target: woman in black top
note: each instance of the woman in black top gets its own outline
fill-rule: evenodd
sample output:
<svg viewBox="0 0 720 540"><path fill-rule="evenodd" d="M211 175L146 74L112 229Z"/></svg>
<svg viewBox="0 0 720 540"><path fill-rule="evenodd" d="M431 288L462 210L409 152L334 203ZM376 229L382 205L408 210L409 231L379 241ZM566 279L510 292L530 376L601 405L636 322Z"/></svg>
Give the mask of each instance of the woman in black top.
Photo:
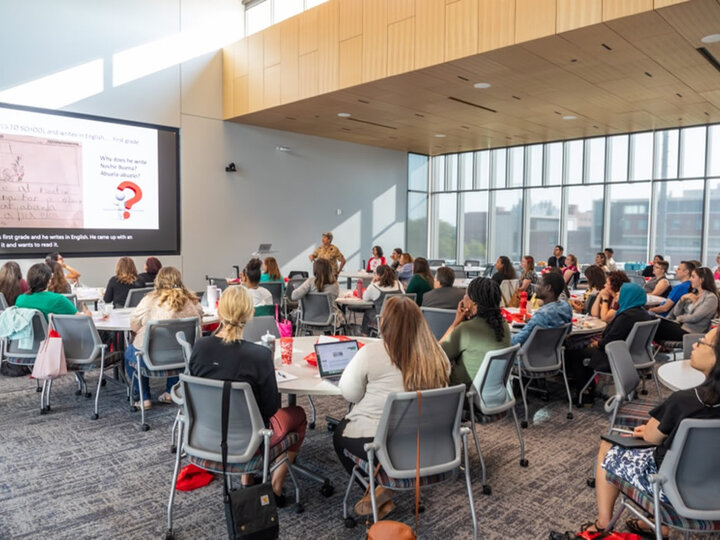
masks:
<svg viewBox="0 0 720 540"><path fill-rule="evenodd" d="M514 268L510 260L507 256L500 256L497 260L495 266L497 272L492 275L492 279L500 285L503 280L516 279L516 273Z"/></svg>
<svg viewBox="0 0 720 540"><path fill-rule="evenodd" d="M270 440L271 447L277 444L290 432L298 433L299 440L287 449L288 459L292 462L299 451L305 436L306 426L306 415L302 408L295 406L281 408L281 402L276 380L272 354L269 349L242 339L243 330L248 320L252 318L254 311L253 301L244 286L226 288L221 297L218 306L218 314L221 324L220 330L213 336L203 337L195 343L189 364L191 375L200 377L249 383L266 426L273 430L273 435ZM284 464L275 470L272 476L272 487L279 506L284 505L282 489L288 466Z"/></svg>
<svg viewBox="0 0 720 540"><path fill-rule="evenodd" d="M138 279L143 285L143 287L148 286L152 286L158 273L162 267L162 263L155 257L147 257L144 268L145 272L139 274Z"/></svg>
<svg viewBox="0 0 720 540"><path fill-rule="evenodd" d="M144 283L139 280L135 264L131 258L127 257L122 257L117 262L115 271L115 275L110 278L106 287L103 300L107 303L112 302L115 308L124 308L128 294L131 289L144 287Z"/></svg>

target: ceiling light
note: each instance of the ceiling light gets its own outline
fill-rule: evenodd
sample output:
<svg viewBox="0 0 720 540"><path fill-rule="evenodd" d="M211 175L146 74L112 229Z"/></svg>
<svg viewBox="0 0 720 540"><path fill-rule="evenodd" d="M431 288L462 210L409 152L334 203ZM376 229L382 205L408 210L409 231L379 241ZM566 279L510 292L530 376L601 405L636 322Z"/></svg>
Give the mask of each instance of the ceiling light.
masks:
<svg viewBox="0 0 720 540"><path fill-rule="evenodd" d="M702 43L715 43L720 42L720 34L710 34L701 38Z"/></svg>
<svg viewBox="0 0 720 540"><path fill-rule="evenodd" d="M490 83L483 82L479 82L472 85L477 89L484 89L492 87Z"/></svg>
<svg viewBox="0 0 720 540"><path fill-rule="evenodd" d="M447 136L444 134L435 134L434 136L437 138L444 138Z"/></svg>
<svg viewBox="0 0 720 540"><path fill-rule="evenodd" d="M341 112L336 114L338 115L336 116L343 118L348 118L352 116L351 113Z"/></svg>
<svg viewBox="0 0 720 540"><path fill-rule="evenodd" d="M577 117L574 115L566 115L562 117L564 121L565 120L575 120Z"/></svg>

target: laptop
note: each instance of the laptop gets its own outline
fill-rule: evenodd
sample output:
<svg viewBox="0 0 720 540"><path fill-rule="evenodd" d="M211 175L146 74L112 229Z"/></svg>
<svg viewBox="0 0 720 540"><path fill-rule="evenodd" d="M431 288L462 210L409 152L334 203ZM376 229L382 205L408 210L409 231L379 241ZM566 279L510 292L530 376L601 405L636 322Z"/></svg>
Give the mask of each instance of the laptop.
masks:
<svg viewBox="0 0 720 540"><path fill-rule="evenodd" d="M261 243L258 248L257 253L269 253L271 250L272 244L270 243Z"/></svg>
<svg viewBox="0 0 720 540"><path fill-rule="evenodd" d="M338 383L343 372L346 367L358 351L359 348L357 340L350 340L346 341L338 341L319 343L314 344L319 374L321 378L334 384Z"/></svg>

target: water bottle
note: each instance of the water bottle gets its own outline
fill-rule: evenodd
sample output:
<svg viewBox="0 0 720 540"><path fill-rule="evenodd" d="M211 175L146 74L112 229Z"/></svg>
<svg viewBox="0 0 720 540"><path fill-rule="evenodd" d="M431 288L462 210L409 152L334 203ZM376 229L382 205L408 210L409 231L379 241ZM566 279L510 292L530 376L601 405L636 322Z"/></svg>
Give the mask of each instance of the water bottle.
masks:
<svg viewBox="0 0 720 540"><path fill-rule="evenodd" d="M362 299L364 291L363 279L359 279L358 278L356 287L357 293L357 297L361 299Z"/></svg>
<svg viewBox="0 0 720 540"><path fill-rule="evenodd" d="M273 359L275 355L275 343L276 339L274 335L273 335L267 330L265 335L261 336L261 345L270 349Z"/></svg>
<svg viewBox="0 0 720 540"><path fill-rule="evenodd" d="M519 314L522 321L524 322L526 318L527 310L527 305L528 301L527 296L527 292L521 291L520 293Z"/></svg>

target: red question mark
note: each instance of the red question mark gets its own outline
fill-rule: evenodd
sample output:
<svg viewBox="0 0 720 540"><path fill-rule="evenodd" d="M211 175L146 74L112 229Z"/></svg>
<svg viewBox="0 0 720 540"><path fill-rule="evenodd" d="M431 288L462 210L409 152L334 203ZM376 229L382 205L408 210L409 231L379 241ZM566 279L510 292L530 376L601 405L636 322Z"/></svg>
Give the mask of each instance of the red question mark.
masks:
<svg viewBox="0 0 720 540"><path fill-rule="evenodd" d="M117 186L117 190L121 191L125 189L130 189L134 192L134 196L125 202L126 211L123 212L123 218L127 220L130 216L130 208L136 203L141 200L142 196L142 192L141 188L134 183L128 181L124 181Z"/></svg>

